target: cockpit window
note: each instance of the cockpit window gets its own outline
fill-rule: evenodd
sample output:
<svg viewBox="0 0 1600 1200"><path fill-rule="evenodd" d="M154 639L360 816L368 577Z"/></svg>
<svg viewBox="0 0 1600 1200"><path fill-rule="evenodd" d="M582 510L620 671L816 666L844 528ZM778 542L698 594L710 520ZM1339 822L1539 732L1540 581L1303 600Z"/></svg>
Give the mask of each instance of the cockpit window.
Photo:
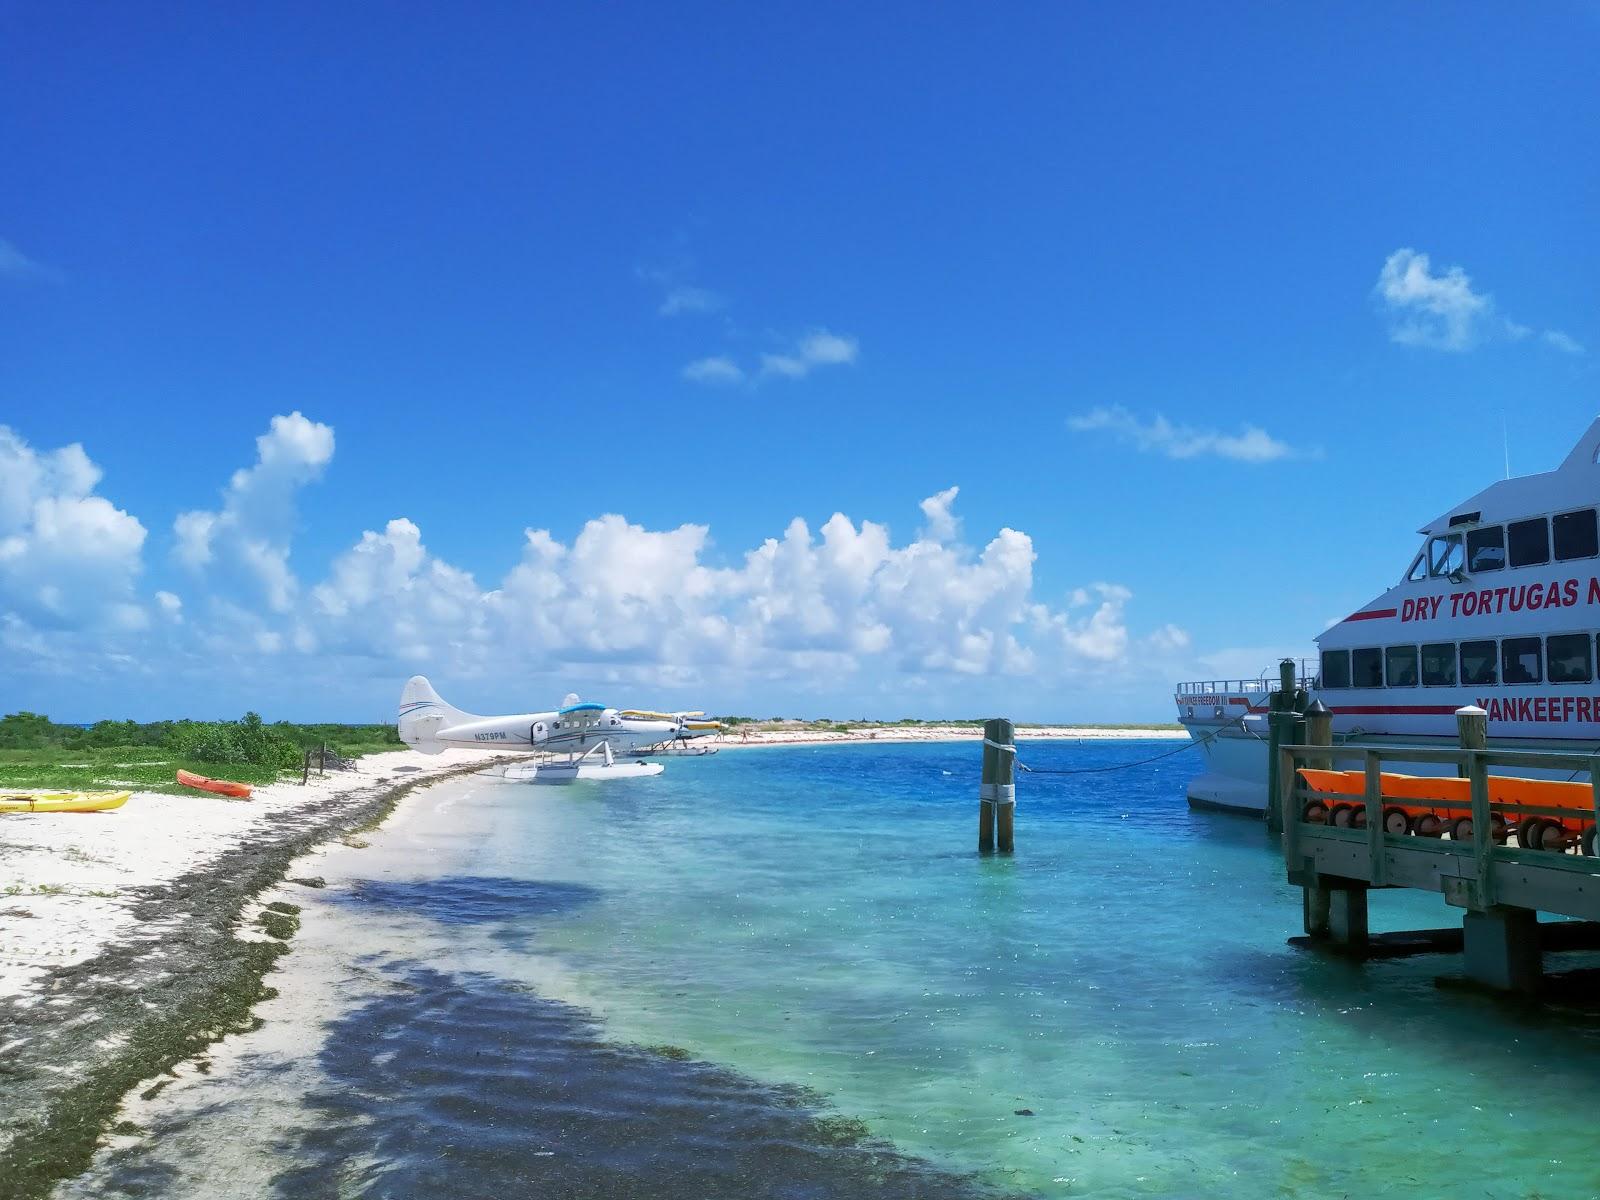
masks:
<svg viewBox="0 0 1600 1200"><path fill-rule="evenodd" d="M1419 553L1414 560L1406 575L1407 581L1415 582L1426 578L1427 559L1425 553Z"/></svg>
<svg viewBox="0 0 1600 1200"><path fill-rule="evenodd" d="M1430 576L1447 576L1462 569L1464 558L1462 539L1458 533L1430 539L1428 554Z"/></svg>
<svg viewBox="0 0 1600 1200"><path fill-rule="evenodd" d="M1544 517L1510 523L1509 528L1509 557L1511 567L1519 567L1544 564L1550 561L1548 522Z"/></svg>
<svg viewBox="0 0 1600 1200"><path fill-rule="evenodd" d="M1502 525L1470 530L1466 537L1468 572L1473 574L1502 569L1506 566L1505 530Z"/></svg>

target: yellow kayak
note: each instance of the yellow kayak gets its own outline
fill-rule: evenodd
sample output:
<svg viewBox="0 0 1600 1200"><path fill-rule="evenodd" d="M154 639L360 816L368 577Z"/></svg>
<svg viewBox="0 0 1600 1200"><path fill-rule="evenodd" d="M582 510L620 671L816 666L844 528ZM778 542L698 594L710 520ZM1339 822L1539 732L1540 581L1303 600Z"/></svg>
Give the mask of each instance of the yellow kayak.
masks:
<svg viewBox="0 0 1600 1200"><path fill-rule="evenodd" d="M122 806L131 797L131 792L125 791L18 793L0 790L0 813L13 812L92 812L113 810Z"/></svg>

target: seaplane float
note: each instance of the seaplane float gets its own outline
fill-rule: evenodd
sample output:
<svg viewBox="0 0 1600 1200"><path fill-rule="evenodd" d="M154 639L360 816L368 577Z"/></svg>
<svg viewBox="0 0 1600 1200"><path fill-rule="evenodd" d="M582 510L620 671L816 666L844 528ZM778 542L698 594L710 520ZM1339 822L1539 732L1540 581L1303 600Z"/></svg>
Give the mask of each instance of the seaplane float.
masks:
<svg viewBox="0 0 1600 1200"><path fill-rule="evenodd" d="M406 682L399 704L398 732L402 742L425 753L439 753L448 748L499 749L542 756L538 762L493 768L485 774L511 782L563 784L584 780L605 781L659 775L664 769L661 763L620 759L642 749L671 745L702 734L702 727L716 724L694 720L700 713L659 713L642 710L620 710L569 695L560 707L549 711L485 717L467 713L444 702L425 676L417 675Z"/></svg>

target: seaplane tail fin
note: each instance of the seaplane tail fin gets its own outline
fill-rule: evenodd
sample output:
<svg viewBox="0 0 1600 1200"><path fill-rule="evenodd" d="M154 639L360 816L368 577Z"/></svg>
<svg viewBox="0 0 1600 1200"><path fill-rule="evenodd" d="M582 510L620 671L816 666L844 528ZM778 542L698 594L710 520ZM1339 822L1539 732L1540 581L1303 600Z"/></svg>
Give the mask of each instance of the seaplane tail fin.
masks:
<svg viewBox="0 0 1600 1200"><path fill-rule="evenodd" d="M439 729L473 719L470 715L445 703L433 688L426 677L418 675L407 681L400 699L398 721L398 733L403 742L425 753L440 753L445 747L434 737Z"/></svg>

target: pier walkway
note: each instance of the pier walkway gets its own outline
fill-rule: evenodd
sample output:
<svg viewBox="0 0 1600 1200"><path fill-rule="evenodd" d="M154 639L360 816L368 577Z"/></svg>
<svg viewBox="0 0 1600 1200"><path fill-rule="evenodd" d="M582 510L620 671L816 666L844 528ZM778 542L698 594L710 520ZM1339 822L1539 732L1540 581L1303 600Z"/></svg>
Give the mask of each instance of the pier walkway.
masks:
<svg viewBox="0 0 1600 1200"><path fill-rule="evenodd" d="M1540 990L1545 950L1600 947L1600 857L1595 856L1596 813L1600 803L1600 755L1485 749L1482 711L1469 709L1461 712L1462 748L1334 746L1314 735L1309 743L1278 745L1275 803L1288 879L1303 888L1304 940L1362 957L1390 957L1396 954L1464 950L1467 978L1492 988L1529 993ZM1459 940L1450 929L1373 937L1366 926L1369 891L1394 888L1433 890L1465 913ZM1537 921L1541 912L1595 925Z"/></svg>

